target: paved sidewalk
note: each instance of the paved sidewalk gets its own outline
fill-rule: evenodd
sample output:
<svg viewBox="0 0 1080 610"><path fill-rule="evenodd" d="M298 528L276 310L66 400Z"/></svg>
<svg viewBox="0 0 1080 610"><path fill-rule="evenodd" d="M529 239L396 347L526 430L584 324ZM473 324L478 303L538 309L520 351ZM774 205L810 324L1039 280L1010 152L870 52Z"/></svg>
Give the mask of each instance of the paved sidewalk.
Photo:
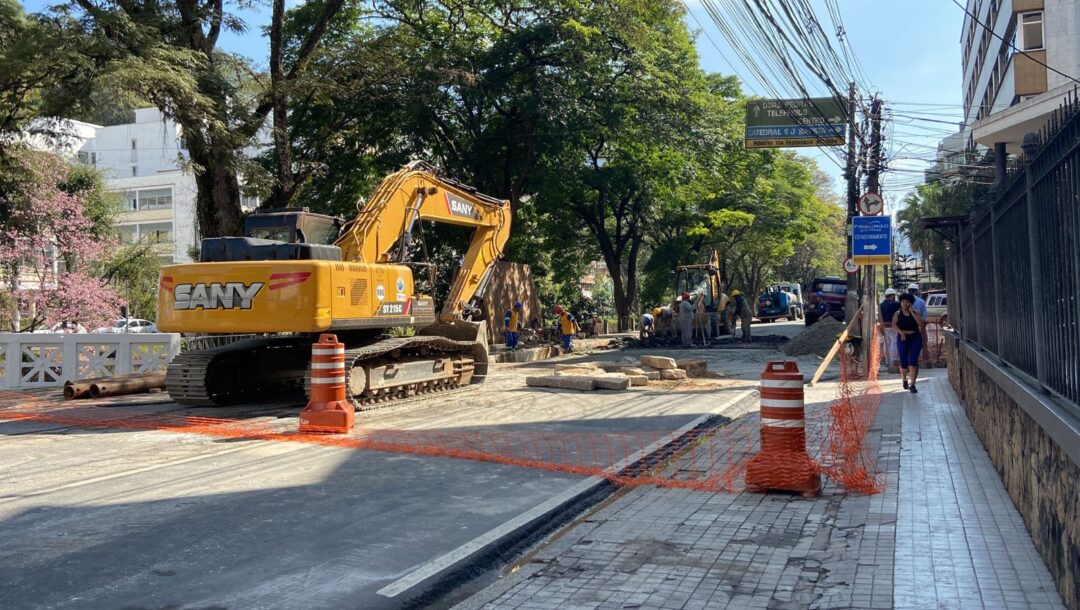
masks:
<svg viewBox="0 0 1080 610"><path fill-rule="evenodd" d="M519 570L462 604L460 608L688 608L1061 608L1061 603L1046 568L1037 555L1022 522L941 371L932 371L920 384L920 395L902 392L897 381L883 381L885 395L869 439L878 452L878 467L887 477L885 493L872 496L848 495L827 483L821 497L811 500L780 494L716 494L650 487L635 488L592 514L535 555ZM808 401L828 398L808 392Z"/></svg>

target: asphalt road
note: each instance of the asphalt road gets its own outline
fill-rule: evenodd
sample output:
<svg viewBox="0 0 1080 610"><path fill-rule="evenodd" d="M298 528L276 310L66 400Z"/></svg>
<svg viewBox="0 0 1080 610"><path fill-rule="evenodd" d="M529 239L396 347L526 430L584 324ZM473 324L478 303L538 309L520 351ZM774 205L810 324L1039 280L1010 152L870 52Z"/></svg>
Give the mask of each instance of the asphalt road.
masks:
<svg viewBox="0 0 1080 610"><path fill-rule="evenodd" d="M162 431L103 430L24 421L2 421L0 431L0 608L329 607L393 608L409 606L433 584L414 575L470 543L580 485L585 477L494 463L357 450L269 440L238 440ZM551 363L498 368L481 390L364 417L362 425L406 430L529 431L605 434L673 430L713 409L725 397L747 389L742 379L613 393L580 394L525 388L521 376L551 367ZM284 426L295 425L294 408L270 410L262 416ZM163 402L151 405L112 407L119 410L168 411L179 407Z"/></svg>

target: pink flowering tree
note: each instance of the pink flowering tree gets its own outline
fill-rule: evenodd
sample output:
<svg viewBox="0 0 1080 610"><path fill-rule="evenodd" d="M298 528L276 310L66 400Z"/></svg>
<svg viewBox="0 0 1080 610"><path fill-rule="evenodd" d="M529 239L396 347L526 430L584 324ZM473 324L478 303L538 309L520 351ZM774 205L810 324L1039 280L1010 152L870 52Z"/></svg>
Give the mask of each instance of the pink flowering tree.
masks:
<svg viewBox="0 0 1080 610"><path fill-rule="evenodd" d="M13 331L28 331L66 321L77 322L89 328L102 325L116 317L122 298L94 272L117 245L107 220L102 217L100 183L81 179L79 171L55 155L24 150L6 160L0 180L0 275L8 286Z"/></svg>

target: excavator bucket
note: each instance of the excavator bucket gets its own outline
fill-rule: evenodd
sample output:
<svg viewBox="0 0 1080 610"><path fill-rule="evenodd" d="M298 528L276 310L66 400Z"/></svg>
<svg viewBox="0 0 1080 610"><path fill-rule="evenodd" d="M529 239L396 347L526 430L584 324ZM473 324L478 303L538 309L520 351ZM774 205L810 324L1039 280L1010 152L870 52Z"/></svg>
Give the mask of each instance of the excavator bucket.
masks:
<svg viewBox="0 0 1080 610"><path fill-rule="evenodd" d="M487 342L487 321L473 322L457 320L451 322L438 322L423 329L418 333L422 336L433 336L442 337L458 343L472 343L470 351L474 361L474 372L471 380L472 384L482 383L486 377L489 354Z"/></svg>

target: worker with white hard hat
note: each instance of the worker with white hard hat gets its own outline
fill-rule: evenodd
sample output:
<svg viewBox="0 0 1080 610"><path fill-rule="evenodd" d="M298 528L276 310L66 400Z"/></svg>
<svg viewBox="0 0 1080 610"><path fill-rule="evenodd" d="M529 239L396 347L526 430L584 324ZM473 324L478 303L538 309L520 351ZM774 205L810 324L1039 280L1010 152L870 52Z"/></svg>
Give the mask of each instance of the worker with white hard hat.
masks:
<svg viewBox="0 0 1080 610"><path fill-rule="evenodd" d="M885 342L884 354L890 366L898 365L898 354L896 329L892 326L893 317L900 308L896 289L890 287L885 290L885 296L879 307L879 331Z"/></svg>
<svg viewBox="0 0 1080 610"><path fill-rule="evenodd" d="M927 320L927 306L925 300L921 298L919 285L916 283L911 283L908 287L908 293L913 295L915 298L915 302L913 306L923 320Z"/></svg>

